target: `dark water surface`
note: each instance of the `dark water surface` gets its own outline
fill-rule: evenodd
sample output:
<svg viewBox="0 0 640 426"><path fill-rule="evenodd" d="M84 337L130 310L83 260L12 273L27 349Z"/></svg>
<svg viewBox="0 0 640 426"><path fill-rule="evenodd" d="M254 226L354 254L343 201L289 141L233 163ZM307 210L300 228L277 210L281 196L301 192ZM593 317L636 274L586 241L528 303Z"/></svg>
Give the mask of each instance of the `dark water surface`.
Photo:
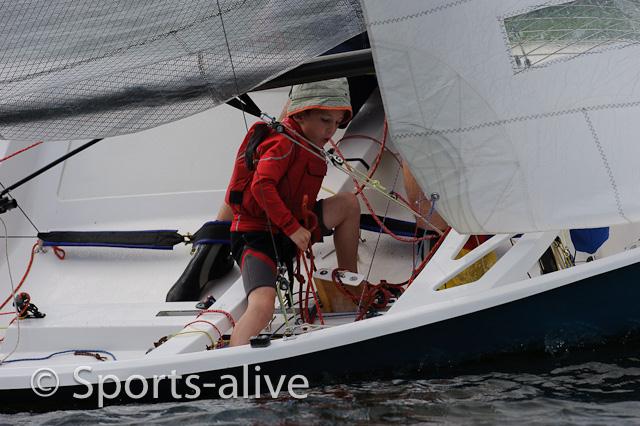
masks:
<svg viewBox="0 0 640 426"><path fill-rule="evenodd" d="M522 358L515 363L482 364L469 367L465 371L449 372L436 378L411 378L326 386L312 388L307 399L297 400L290 397L275 399L202 400L190 402L118 406L86 411L62 411L36 414L24 413L8 415L0 413L0 424L37 424L56 425L97 424L301 424L307 425L340 423L359 424L503 424L507 423L530 424L640 424L640 358L614 352L607 355L586 354L579 357L532 361Z"/></svg>

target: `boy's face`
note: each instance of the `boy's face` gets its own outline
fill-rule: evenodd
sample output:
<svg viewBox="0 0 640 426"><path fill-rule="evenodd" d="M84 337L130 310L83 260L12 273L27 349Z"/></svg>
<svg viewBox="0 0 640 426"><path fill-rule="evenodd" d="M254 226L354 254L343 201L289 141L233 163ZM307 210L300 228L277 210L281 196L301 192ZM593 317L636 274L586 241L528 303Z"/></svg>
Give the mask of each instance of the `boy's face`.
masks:
<svg viewBox="0 0 640 426"><path fill-rule="evenodd" d="M324 146L335 133L338 127L344 119L344 110L325 110L315 109L299 115L296 120L300 126L306 138L318 146Z"/></svg>

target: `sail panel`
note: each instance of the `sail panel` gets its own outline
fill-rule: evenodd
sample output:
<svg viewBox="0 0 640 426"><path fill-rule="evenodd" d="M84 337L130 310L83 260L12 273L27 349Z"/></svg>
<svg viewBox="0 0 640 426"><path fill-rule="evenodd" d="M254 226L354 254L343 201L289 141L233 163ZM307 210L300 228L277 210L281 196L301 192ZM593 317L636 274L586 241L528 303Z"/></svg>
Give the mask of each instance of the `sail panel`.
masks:
<svg viewBox="0 0 640 426"><path fill-rule="evenodd" d="M135 132L188 116L215 106L315 57L364 30L360 6L357 0L213 0L164 0L124 2L118 0L30 1L2 0L0 20L0 138L19 140L61 140L104 137Z"/></svg>
<svg viewBox="0 0 640 426"><path fill-rule="evenodd" d="M640 134L640 120L632 119L640 107L640 86L636 80L640 62L639 0L588 0L540 2L525 0L447 0L388 2L381 0L363 0L363 6L392 137L426 194L439 193L437 208L457 231L465 233L507 233L595 227L640 221L638 169L632 164L638 153L636 135Z"/></svg>

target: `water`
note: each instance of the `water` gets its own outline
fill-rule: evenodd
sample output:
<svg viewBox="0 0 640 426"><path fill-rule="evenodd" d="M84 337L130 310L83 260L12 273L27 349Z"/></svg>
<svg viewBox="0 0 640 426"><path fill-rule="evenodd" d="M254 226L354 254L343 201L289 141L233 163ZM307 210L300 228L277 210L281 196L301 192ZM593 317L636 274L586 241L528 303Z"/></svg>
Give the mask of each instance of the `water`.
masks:
<svg viewBox="0 0 640 426"><path fill-rule="evenodd" d="M69 425L93 423L108 424L254 424L303 424L307 425L343 423L356 424L503 424L507 423L542 424L640 424L640 358L613 355L596 357L587 353L589 360L577 362L575 358L528 362L522 359L515 365L495 366L492 372L447 374L437 378L413 378L334 385L312 388L306 400L296 400L292 398L240 400L204 400L181 403L117 406L87 411L64 411L36 414L23 413L10 415L0 414L0 424L28 424ZM474 370L487 370L489 365L475 365Z"/></svg>

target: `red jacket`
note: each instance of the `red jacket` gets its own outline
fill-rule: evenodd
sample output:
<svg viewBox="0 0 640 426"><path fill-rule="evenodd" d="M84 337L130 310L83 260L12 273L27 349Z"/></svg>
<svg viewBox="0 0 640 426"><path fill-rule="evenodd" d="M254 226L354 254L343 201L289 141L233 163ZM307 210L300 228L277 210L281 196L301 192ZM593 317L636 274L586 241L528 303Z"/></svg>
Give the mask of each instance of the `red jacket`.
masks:
<svg viewBox="0 0 640 426"><path fill-rule="evenodd" d="M304 196L308 196L308 208L312 210L327 169L326 161L272 130L256 149L255 159L257 160L255 171L249 171L246 166L244 156L249 137L254 129L255 124L245 138L238 152L230 184L226 196L226 200L233 210L234 216L231 227L231 231L269 231L269 218L274 233L280 231L290 236L302 226L302 204ZM285 119L284 124L302 135L302 131L293 119ZM300 141L301 145L310 146L306 142ZM310 147L311 151L318 152L317 148ZM235 197L231 196L231 192L236 192ZM242 190L241 201L238 196Z"/></svg>

